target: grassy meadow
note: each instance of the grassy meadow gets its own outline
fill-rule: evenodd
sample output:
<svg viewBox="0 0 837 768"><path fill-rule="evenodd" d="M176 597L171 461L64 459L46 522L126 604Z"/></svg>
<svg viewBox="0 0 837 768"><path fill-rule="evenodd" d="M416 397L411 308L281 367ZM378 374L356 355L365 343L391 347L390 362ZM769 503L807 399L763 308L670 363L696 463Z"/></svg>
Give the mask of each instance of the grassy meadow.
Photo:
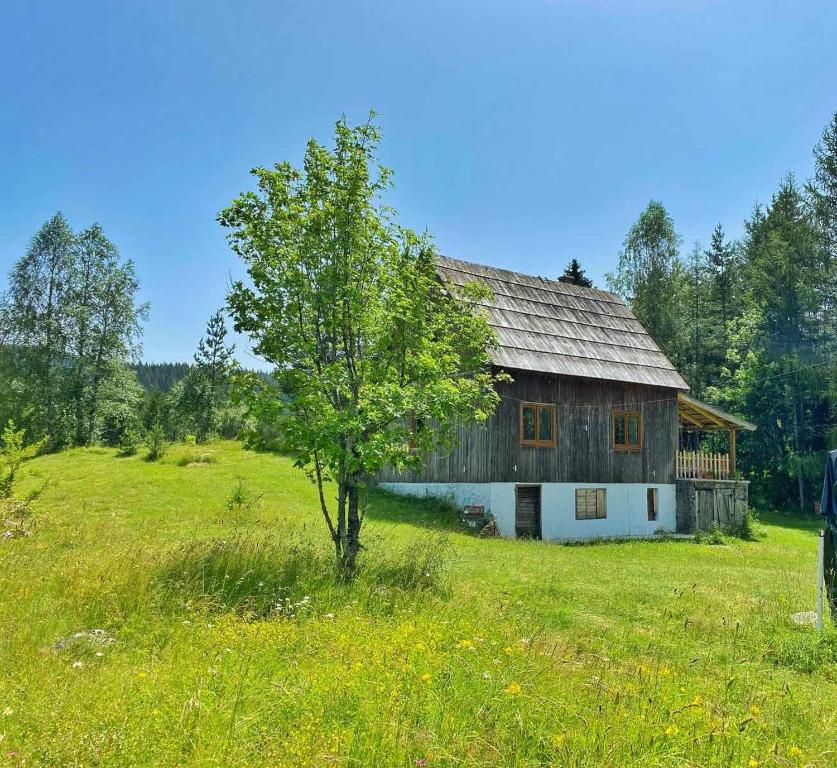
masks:
<svg viewBox="0 0 837 768"><path fill-rule="evenodd" d="M14 766L637 766L837 766L837 633L793 625L791 613L813 609L816 525L764 513L757 542L730 540L724 545L669 540L572 546L479 538L458 530L445 506L372 493L366 523L363 571L353 585L337 585L314 486L285 458L246 452L233 442L173 449L157 464L102 449L78 449L30 461L19 493L46 485L27 524L32 535L0 540L0 764ZM97 628L105 633L72 637Z"/></svg>

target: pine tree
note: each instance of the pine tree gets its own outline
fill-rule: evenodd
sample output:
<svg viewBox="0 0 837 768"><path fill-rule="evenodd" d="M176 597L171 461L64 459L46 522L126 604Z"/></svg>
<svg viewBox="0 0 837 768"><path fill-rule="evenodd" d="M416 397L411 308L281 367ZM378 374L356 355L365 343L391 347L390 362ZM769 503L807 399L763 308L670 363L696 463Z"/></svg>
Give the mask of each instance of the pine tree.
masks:
<svg viewBox="0 0 837 768"><path fill-rule="evenodd" d="M194 363L182 381L173 387L170 396L171 406L176 415L180 431L194 432L199 440L206 440L217 432L220 411L228 401L230 377L235 366L234 356L234 345L226 345L227 332L223 314L220 310L209 319L205 335L200 341L194 357Z"/></svg>
<svg viewBox="0 0 837 768"><path fill-rule="evenodd" d="M710 322L707 317L708 292L707 287L707 261L699 243L695 243L688 259L683 290L683 306L686 332L684 336L688 339L683 356L687 364L685 370L688 375L688 380L694 394L699 396L713 377L714 372L711 363Z"/></svg>
<svg viewBox="0 0 837 768"><path fill-rule="evenodd" d="M577 259L573 258L565 269L563 274L560 279L564 282L568 282L583 287L593 287L593 281L588 278Z"/></svg>
<svg viewBox="0 0 837 768"><path fill-rule="evenodd" d="M732 244L726 242L723 228L720 222L713 231L709 248L706 252L706 257L710 273L712 295L717 311L719 345L725 352L728 338L728 325L730 321L737 313L737 294L739 261L736 247Z"/></svg>
<svg viewBox="0 0 837 768"><path fill-rule="evenodd" d="M820 408L826 388L821 367L828 341L827 326L824 322L824 303L829 293L831 276L828 252L805 199L792 176L787 176L767 209L757 207L747 225L747 239L745 244L747 299L759 315L758 333L749 341L747 354L764 362L760 375L752 377L752 387L758 388L769 379L778 379L782 386L762 411L753 415L756 420L772 419L782 424L783 451L766 459L765 465L772 459L777 472L796 478L799 508L804 511L807 494L806 483L812 485L811 478L806 476L807 459L821 438L822 426L815 414Z"/></svg>
<svg viewBox="0 0 837 768"><path fill-rule="evenodd" d="M227 333L223 314L220 309L210 319L207 325L206 334L199 342L198 349L194 356L195 365L207 376L213 397L225 381L231 369L235 346L231 345L227 346L225 341Z"/></svg>
<svg viewBox="0 0 837 768"><path fill-rule="evenodd" d="M837 111L823 132L821 140L814 149L815 172L806 189L811 199L820 231L825 245L828 262L827 270L830 275L827 292L823 300L822 320L825 333L824 354L832 364L825 370L829 382L830 420L826 425L827 445L832 446L837 445Z"/></svg>
<svg viewBox="0 0 837 768"><path fill-rule="evenodd" d="M837 111L824 131L820 141L814 148L815 171L814 176L807 186L807 190L812 198L818 222L826 237L827 246L833 259L837 254Z"/></svg>

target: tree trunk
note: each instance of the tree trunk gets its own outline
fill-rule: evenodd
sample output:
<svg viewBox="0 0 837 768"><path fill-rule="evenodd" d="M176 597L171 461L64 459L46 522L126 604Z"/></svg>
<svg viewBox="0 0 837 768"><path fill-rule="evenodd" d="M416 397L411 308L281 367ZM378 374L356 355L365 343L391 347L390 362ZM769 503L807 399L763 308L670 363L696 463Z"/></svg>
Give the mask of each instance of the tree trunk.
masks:
<svg viewBox="0 0 837 768"><path fill-rule="evenodd" d="M359 538L361 525L359 510L359 486L357 477L352 477L347 489L348 503L348 526L347 549L344 555L344 570L347 576L351 577L356 570L357 558L360 548Z"/></svg>
<svg viewBox="0 0 837 768"><path fill-rule="evenodd" d="M342 470L338 482L337 517L336 535L334 537L336 552L336 559L338 572L343 576L345 571L345 557L347 549L346 498L346 483Z"/></svg>

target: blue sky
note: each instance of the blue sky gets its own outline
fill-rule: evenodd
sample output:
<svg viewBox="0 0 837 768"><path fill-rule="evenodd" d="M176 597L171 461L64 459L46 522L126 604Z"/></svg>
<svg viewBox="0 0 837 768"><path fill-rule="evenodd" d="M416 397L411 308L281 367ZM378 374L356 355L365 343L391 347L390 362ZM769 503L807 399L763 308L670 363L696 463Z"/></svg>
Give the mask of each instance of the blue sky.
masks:
<svg viewBox="0 0 837 768"><path fill-rule="evenodd" d="M282 160L299 161L309 135L328 141L334 120L343 113L356 122L374 107L384 133L382 160L396 171L390 200L406 225L432 232L442 253L554 277L575 256L598 282L612 268L626 232L651 197L667 205L687 248L696 239L706 242L717 221L737 236L755 201L767 201L785 172L810 175L812 147L837 105L837 3L757 0L544 0L265 2L62 2L1 0L0 18L0 284L38 226L59 208L77 229L98 220L124 255L134 260L152 313L144 334L146 360L188 360L210 314L223 303L227 282L242 272L214 218L218 210L250 185L249 168Z"/></svg>

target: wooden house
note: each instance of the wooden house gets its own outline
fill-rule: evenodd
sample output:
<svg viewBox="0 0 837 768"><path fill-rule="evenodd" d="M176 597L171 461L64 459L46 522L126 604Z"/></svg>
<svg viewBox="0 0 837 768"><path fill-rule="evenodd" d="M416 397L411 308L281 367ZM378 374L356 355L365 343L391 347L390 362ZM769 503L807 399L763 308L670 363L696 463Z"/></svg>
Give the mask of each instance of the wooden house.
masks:
<svg viewBox="0 0 837 768"><path fill-rule="evenodd" d="M677 469L706 478L696 451L688 465L680 449L683 397L689 386L620 298L606 291L442 257L436 267L442 280L458 286L475 280L487 284L494 296L483 305L498 341L490 356L494 367L509 373L513 380L499 385L500 404L486 425L462 426L455 449L428 454L421 472L381 471L377 479L382 486L398 493L449 497L460 507L480 508L494 519L501 535L572 540L605 537L647 536L677 529ZM734 433L744 422L723 421L729 415L713 409L714 427L724 424ZM699 420L703 405L688 397L689 416ZM724 471L731 473L728 456Z"/></svg>

